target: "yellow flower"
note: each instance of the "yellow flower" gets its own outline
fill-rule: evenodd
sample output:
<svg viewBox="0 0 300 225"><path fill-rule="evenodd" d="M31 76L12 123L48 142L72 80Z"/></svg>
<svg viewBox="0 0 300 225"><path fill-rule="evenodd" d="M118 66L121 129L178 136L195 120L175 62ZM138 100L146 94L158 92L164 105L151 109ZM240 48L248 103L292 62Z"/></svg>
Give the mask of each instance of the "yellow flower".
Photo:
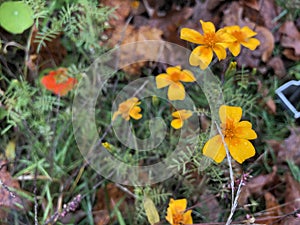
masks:
<svg viewBox="0 0 300 225"><path fill-rule="evenodd" d="M118 115L121 115L123 119L127 120L127 122L130 118L130 117L136 120L138 120L142 118L142 114L140 114L141 110L141 108L137 105L140 105L140 102L138 98L134 97L133 97L119 104L118 110L113 114L112 120L115 120Z"/></svg>
<svg viewBox="0 0 300 225"><path fill-rule="evenodd" d="M226 59L226 48L228 44L236 40L232 36L226 33L224 29L220 29L216 33L214 24L210 22L205 22L200 19L201 26L202 24L203 35L196 31L192 29L186 28L181 29L180 38L187 41L201 45L193 50L190 56L189 61L192 66L197 66L199 65L202 70L206 69L211 62L213 57L213 51L217 56L219 60Z"/></svg>
<svg viewBox="0 0 300 225"><path fill-rule="evenodd" d="M221 122L221 129L227 146L231 155L237 162L242 163L247 159L255 155L255 150L253 146L249 140L256 139L257 135L253 129L252 131L252 124L247 121L240 121L242 114L242 108L238 107L228 106L222 105L219 110L219 114ZM222 162L226 155L224 144L223 144L221 135L216 135L208 141L205 145L203 149L203 154L206 156L211 158L218 163Z"/></svg>
<svg viewBox="0 0 300 225"><path fill-rule="evenodd" d="M255 50L260 43L259 39L253 38L251 38L257 34L257 33L250 29L248 26L243 26L245 27L241 28L238 26L229 26L224 28L224 29L237 40L231 43L230 43L228 47L231 53L235 56L236 56L240 53L241 47L241 45L251 50Z"/></svg>
<svg viewBox="0 0 300 225"><path fill-rule="evenodd" d="M183 126L184 122L184 120L186 120L191 117L193 113L192 111L183 109L184 110L179 110L172 113L172 115L174 118L171 123L171 126L175 129L179 129Z"/></svg>
<svg viewBox="0 0 300 225"><path fill-rule="evenodd" d="M181 66L178 66L174 67L168 67L166 71L168 73L159 74L156 78L156 85L158 89L168 86L169 86L168 93L168 99L171 100L184 100L185 96L185 89L182 83L180 82L193 82L196 80L192 72L188 70L181 70Z"/></svg>
<svg viewBox="0 0 300 225"><path fill-rule="evenodd" d="M110 151L111 149L112 151L112 145L111 144L107 142L103 142L102 145L103 147Z"/></svg>
<svg viewBox="0 0 300 225"><path fill-rule="evenodd" d="M181 199L175 200L172 198L171 197L169 204L169 208L168 206L166 220L172 225L178 225L193 224L193 221L191 216L192 210L189 210L185 212L187 205L187 200L185 199Z"/></svg>

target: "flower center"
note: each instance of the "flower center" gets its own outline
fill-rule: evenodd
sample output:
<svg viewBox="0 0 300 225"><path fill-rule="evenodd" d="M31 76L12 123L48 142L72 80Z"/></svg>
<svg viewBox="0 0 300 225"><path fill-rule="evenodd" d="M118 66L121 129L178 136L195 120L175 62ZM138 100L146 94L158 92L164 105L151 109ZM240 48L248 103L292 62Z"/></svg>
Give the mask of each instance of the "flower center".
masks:
<svg viewBox="0 0 300 225"><path fill-rule="evenodd" d="M173 215L173 225L183 225L183 214L181 213L175 213L177 214Z"/></svg>
<svg viewBox="0 0 300 225"><path fill-rule="evenodd" d="M178 72L174 72L170 75L170 79L174 82L178 82L180 79L180 73Z"/></svg>
<svg viewBox="0 0 300 225"><path fill-rule="evenodd" d="M209 47L214 47L214 46L216 42L216 37L215 33L206 33L205 35L204 33L204 38L205 44Z"/></svg>
<svg viewBox="0 0 300 225"><path fill-rule="evenodd" d="M226 121L226 124L222 124L221 126L222 128L222 132L225 138L231 138L235 136L235 127L233 121L234 120L230 120L230 119Z"/></svg>
<svg viewBox="0 0 300 225"><path fill-rule="evenodd" d="M239 31L233 31L232 34L237 40L239 42L243 42L246 38L243 32Z"/></svg>

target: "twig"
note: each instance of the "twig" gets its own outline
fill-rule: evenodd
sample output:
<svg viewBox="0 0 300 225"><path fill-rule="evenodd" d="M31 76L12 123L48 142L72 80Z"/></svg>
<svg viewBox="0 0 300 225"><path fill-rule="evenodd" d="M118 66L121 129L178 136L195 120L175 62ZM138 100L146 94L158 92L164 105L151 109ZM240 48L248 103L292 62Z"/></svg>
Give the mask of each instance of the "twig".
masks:
<svg viewBox="0 0 300 225"><path fill-rule="evenodd" d="M73 198L68 204L64 204L63 206L63 210L60 214L57 210L43 225L52 224L56 222L59 218L65 217L68 213L76 211L80 203L82 198L80 194L79 194Z"/></svg>
<svg viewBox="0 0 300 225"><path fill-rule="evenodd" d="M233 171L231 161L231 157L229 153L228 147L225 141L225 139L220 128L216 122L216 126L219 133L222 139L222 141L224 145L225 149L228 162L229 168L230 177L231 183L232 201L232 205L233 207L234 199L234 182Z"/></svg>
<svg viewBox="0 0 300 225"><path fill-rule="evenodd" d="M37 166L35 167L34 182L34 191L33 189L34 197L34 217L35 225L38 225L38 218L37 213L38 215L37 210L38 206L37 197Z"/></svg>

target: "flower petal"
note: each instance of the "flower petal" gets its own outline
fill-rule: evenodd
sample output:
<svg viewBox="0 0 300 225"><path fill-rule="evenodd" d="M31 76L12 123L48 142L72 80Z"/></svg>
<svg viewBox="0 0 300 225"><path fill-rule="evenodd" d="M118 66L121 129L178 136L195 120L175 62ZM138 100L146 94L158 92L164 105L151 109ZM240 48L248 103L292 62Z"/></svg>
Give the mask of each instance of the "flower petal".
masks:
<svg viewBox="0 0 300 225"><path fill-rule="evenodd" d="M221 123L226 124L227 119L229 119L233 121L234 122L239 122L242 116L242 109L241 107L237 107L233 106L222 105L219 110L219 115L221 122Z"/></svg>
<svg viewBox="0 0 300 225"><path fill-rule="evenodd" d="M169 86L168 93L168 99L171 100L184 100L185 96L185 89L183 85L179 82L175 83L174 82Z"/></svg>
<svg viewBox="0 0 300 225"><path fill-rule="evenodd" d="M252 128L252 124L250 122L246 121L240 121L235 128L235 137L239 138L246 139L250 140L258 138L256 133Z"/></svg>
<svg viewBox="0 0 300 225"><path fill-rule="evenodd" d="M171 121L171 126L175 129L180 129L183 125L183 120L179 119L175 119Z"/></svg>
<svg viewBox="0 0 300 225"><path fill-rule="evenodd" d="M241 164L242 163L247 159L248 159L255 155L255 149L251 142L245 139L235 138L233 138L229 141L228 146L230 153L234 160Z"/></svg>
<svg viewBox="0 0 300 225"><path fill-rule="evenodd" d="M202 20L200 20L201 26L202 24L202 29L204 33L215 33L215 27L213 23L211 22L205 22Z"/></svg>
<svg viewBox="0 0 300 225"><path fill-rule="evenodd" d="M164 73L165 74L160 74L157 76L156 77L156 85L158 89L168 86L173 82L170 80L170 76L169 75Z"/></svg>
<svg viewBox="0 0 300 225"><path fill-rule="evenodd" d="M256 35L258 34L255 32L247 26L243 26L245 27L241 28L241 31L245 34L246 34L248 38L251 37L255 36Z"/></svg>
<svg viewBox="0 0 300 225"><path fill-rule="evenodd" d="M193 224L192 215L191 217L192 210L190 210L186 211L183 215L183 223L186 224Z"/></svg>
<svg viewBox="0 0 300 225"><path fill-rule="evenodd" d="M220 135L217 135L207 141L203 148L203 154L208 157L213 159L215 162L219 163L223 161L226 155L226 152L224 146L222 142L222 139Z"/></svg>
<svg viewBox="0 0 300 225"><path fill-rule="evenodd" d="M203 37L198 31L188 28L182 28L180 32L180 38L187 41L198 44L202 44L204 43L203 38Z"/></svg>
<svg viewBox="0 0 300 225"><path fill-rule="evenodd" d="M180 74L180 81L187 82L192 82L196 81L196 79L191 71L187 70L183 70Z"/></svg>
<svg viewBox="0 0 300 225"><path fill-rule="evenodd" d="M130 111L129 113L130 117L131 117L136 120L138 120L142 118L142 114L140 114L141 110L142 109L138 106L134 106Z"/></svg>
<svg viewBox="0 0 300 225"><path fill-rule="evenodd" d="M197 46L192 52L190 56L189 61L192 66L200 66L200 67L202 70L206 69L211 62L213 57L213 52L211 48L203 46Z"/></svg>
<svg viewBox="0 0 300 225"><path fill-rule="evenodd" d="M226 57L226 52L225 48L221 45L216 44L213 48L213 50L217 56L219 60L225 59Z"/></svg>
<svg viewBox="0 0 300 225"><path fill-rule="evenodd" d="M236 42L233 43L228 46L229 50L232 54L234 56L235 56L239 55L241 48L240 43Z"/></svg>
<svg viewBox="0 0 300 225"><path fill-rule="evenodd" d="M187 200L185 199L180 199L174 200L174 198L172 202L170 199L170 204L168 205L172 206L170 207L176 210L176 212L184 212L186 210L187 204Z"/></svg>
<svg viewBox="0 0 300 225"><path fill-rule="evenodd" d="M258 39L254 38L251 38L246 41L248 42L241 42L242 45L247 48L251 50L255 50L257 47L258 46L260 45L260 41Z"/></svg>
<svg viewBox="0 0 300 225"><path fill-rule="evenodd" d="M181 71L181 66L177 66L175 67L168 67L166 70L167 74L170 75L173 73L180 73Z"/></svg>

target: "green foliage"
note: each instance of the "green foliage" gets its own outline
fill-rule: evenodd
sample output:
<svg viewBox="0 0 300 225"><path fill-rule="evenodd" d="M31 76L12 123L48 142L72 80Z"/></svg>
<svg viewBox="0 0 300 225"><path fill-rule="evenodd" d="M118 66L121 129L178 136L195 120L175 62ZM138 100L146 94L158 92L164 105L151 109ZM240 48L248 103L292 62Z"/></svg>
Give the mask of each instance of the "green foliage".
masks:
<svg viewBox="0 0 300 225"><path fill-rule="evenodd" d="M6 30L11 33L16 34L20 34L30 27L31 27L34 21L33 18L33 12L32 10L27 4L20 1L15 2L11 1L7 1L9 2L4 2L0 7L0 25Z"/></svg>
<svg viewBox="0 0 300 225"><path fill-rule="evenodd" d="M42 11L43 13L37 15L43 18L44 23L38 24L38 32L35 38L35 42L38 44L37 51L38 53L42 46L46 46L46 43L54 39L62 33L80 50L82 48L85 50L93 53L99 51L101 48L98 43L100 36L104 29L104 22L107 20L108 16L111 12L108 8L99 6L96 1L90 1L84 0L76 1L72 3L66 2L59 8L58 6L59 2L55 1L52 3L50 8L47 12L46 10L49 6L38 1L39 2L28 0L34 9Z"/></svg>

